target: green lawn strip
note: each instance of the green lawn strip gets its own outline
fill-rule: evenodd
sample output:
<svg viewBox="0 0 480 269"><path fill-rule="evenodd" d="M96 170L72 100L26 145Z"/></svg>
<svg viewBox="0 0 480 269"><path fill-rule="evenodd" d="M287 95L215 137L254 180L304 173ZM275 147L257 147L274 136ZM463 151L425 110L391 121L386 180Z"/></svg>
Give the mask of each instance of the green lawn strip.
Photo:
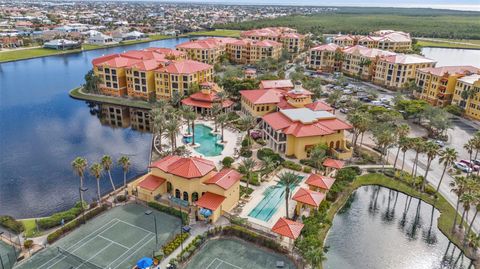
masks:
<svg viewBox="0 0 480 269"><path fill-rule="evenodd" d="M213 31L205 31L193 32L185 34L187 36L208 36L235 37L239 37L241 31L239 30L218 29L217 29Z"/></svg>
<svg viewBox="0 0 480 269"><path fill-rule="evenodd" d="M438 219L438 227L446 237L456 245L463 250L463 242L451 233L454 218L456 213L454 207L442 196L440 194L438 199L416 190L402 182L385 176L380 174L366 174L357 178L354 182L344 189L335 202L331 204L327 214L327 219L332 223L336 214L344 205L353 191L360 187L368 185L376 185L392 189L404 193L413 197L418 198L427 203L433 205L436 209L440 211L440 216ZM324 228L319 231L319 238L324 243L331 225L325 224ZM458 220L460 219L460 214Z"/></svg>
<svg viewBox="0 0 480 269"><path fill-rule="evenodd" d="M69 94L72 98L88 101L93 101L112 104L117 105L133 107L145 109L151 109L152 105L146 101L127 99L128 98L106 96L94 94L88 94L81 91L82 87L78 87L70 91Z"/></svg>
<svg viewBox="0 0 480 269"><path fill-rule="evenodd" d="M480 49L480 43L479 45L473 44L463 44L453 43L446 41L434 41L420 40L416 43L420 46L425 47L430 47L449 48L468 49Z"/></svg>
<svg viewBox="0 0 480 269"><path fill-rule="evenodd" d="M24 235L27 238L31 238L40 236L44 234L44 232L40 230L41 231L37 232L35 221L35 219L34 218L30 219L26 219L18 220L22 222L25 228Z"/></svg>
<svg viewBox="0 0 480 269"><path fill-rule="evenodd" d="M64 50L58 50L42 48L37 48L17 50L10 51L4 52L0 52L0 63L3 62L13 61L41 57L65 54L76 53L84 51L122 46L149 42L158 40L167 39L173 37L162 35L150 35L149 38L138 40L123 41L117 44L107 45L103 46L101 45L83 44L82 49Z"/></svg>

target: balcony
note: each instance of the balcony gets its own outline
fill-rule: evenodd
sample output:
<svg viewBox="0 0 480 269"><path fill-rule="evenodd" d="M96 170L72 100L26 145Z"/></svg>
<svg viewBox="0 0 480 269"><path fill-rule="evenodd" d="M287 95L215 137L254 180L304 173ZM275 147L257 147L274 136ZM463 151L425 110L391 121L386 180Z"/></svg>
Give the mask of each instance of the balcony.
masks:
<svg viewBox="0 0 480 269"><path fill-rule="evenodd" d="M345 147L344 149L340 148L337 149L331 148L330 149L332 153L332 154L335 158L343 160L348 159L352 157L352 149L350 148Z"/></svg>

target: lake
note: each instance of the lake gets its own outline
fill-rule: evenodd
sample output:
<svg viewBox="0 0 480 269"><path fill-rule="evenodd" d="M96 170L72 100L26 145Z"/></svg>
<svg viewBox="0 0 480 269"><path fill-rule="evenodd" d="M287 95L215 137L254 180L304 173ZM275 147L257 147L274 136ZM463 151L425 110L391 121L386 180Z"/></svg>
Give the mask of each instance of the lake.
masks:
<svg viewBox="0 0 480 269"><path fill-rule="evenodd" d="M427 47L422 49L422 54L426 57L437 61L437 66L467 65L471 65L480 68L480 50L468 49L461 49L439 48L433 48Z"/></svg>
<svg viewBox="0 0 480 269"><path fill-rule="evenodd" d="M335 217L325 243L329 248L324 268L329 269L406 269L410 268L421 269L435 269L444 268L455 269L470 268L470 260L463 255L443 234L437 227L438 210L420 200L387 188L376 186L365 186L356 190L350 197L346 204Z"/></svg>
<svg viewBox="0 0 480 269"><path fill-rule="evenodd" d="M59 56L53 56L0 64L0 215L8 214L18 218L43 216L71 207L78 198L79 179L74 174L71 167L71 161L78 156L86 157L90 164L99 160L103 154L111 155L115 162L122 155L129 155L132 164L129 174L129 179L146 171L149 159L151 135L146 132L140 132L129 128L115 128L101 122L89 106L85 102L72 99L68 94L69 90L82 84L86 72L91 69L91 60L102 55L149 47L165 47L172 48L179 43L186 42L188 38L162 40L128 46L89 51ZM94 178L88 176L86 180L87 187L86 198L90 203L95 196L96 187ZM121 186L123 182L123 171L118 166L113 169L114 180L117 186ZM101 186L103 194L112 189L108 179L103 179Z"/></svg>

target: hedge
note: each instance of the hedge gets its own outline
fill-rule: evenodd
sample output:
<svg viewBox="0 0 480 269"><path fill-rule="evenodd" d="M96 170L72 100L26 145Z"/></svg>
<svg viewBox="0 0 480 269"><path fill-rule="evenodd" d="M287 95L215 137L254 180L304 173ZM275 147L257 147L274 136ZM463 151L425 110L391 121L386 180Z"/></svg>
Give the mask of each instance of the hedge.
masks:
<svg viewBox="0 0 480 269"><path fill-rule="evenodd" d="M162 248L163 253L165 257L168 256L174 251L188 238L190 234L188 233L180 233L182 234L177 234L171 241L165 244Z"/></svg>
<svg viewBox="0 0 480 269"><path fill-rule="evenodd" d="M47 236L47 241L50 245L51 244L56 241L62 237L66 234L78 227L83 223L83 216L82 218L74 220L68 223L62 227L56 230ZM90 211L85 214L85 220L89 220L93 218L101 213L105 211L109 208L106 204L103 205L94 209Z"/></svg>
<svg viewBox="0 0 480 269"><path fill-rule="evenodd" d="M22 222L18 221L14 218L10 216L6 215L4 216L0 216L0 226L4 227L9 230L17 234L22 233L25 229L25 228Z"/></svg>
<svg viewBox="0 0 480 269"><path fill-rule="evenodd" d="M56 227L62 224L62 219L63 219L65 223L66 223L74 219L81 214L82 210L80 201L76 203L74 207L68 210L61 212L56 213L49 217L43 218L38 220L38 224L39 228L46 230L51 228Z"/></svg>
<svg viewBox="0 0 480 269"><path fill-rule="evenodd" d="M284 160L280 155L269 148L262 148L257 151L257 158L261 160L265 160L263 159L268 156L269 157L274 161L281 163L285 161Z"/></svg>
<svg viewBox="0 0 480 269"><path fill-rule="evenodd" d="M228 156L226 156L222 161L222 163L223 167L230 168L232 164L234 161L234 159L232 157Z"/></svg>
<svg viewBox="0 0 480 269"><path fill-rule="evenodd" d="M149 206L157 210L167 214L175 216L182 219L182 221L184 225L188 225L189 223L189 218L187 213L176 209L172 207L162 205L156 202L148 202L148 206Z"/></svg>
<svg viewBox="0 0 480 269"><path fill-rule="evenodd" d="M302 171L302 165L299 164L292 161L287 160L282 163L282 164L285 168L297 171Z"/></svg>

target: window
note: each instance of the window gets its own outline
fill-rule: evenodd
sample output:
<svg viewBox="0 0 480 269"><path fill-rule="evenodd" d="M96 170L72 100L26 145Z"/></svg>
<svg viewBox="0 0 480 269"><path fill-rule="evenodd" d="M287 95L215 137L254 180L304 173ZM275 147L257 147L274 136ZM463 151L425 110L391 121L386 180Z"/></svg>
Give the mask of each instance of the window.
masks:
<svg viewBox="0 0 480 269"><path fill-rule="evenodd" d="M116 70L114 69L111 70L112 75L116 75Z"/></svg>

